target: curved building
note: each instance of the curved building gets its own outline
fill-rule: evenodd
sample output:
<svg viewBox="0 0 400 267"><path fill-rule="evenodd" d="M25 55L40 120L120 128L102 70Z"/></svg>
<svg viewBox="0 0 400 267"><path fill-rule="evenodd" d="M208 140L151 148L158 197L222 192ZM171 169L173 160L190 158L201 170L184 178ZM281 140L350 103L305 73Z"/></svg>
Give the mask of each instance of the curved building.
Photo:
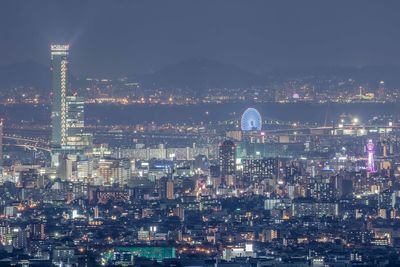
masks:
<svg viewBox="0 0 400 267"><path fill-rule="evenodd" d="M262 127L262 121L260 113L254 108L249 108L247 109L246 109L242 116L241 121L241 127L242 131L260 131Z"/></svg>

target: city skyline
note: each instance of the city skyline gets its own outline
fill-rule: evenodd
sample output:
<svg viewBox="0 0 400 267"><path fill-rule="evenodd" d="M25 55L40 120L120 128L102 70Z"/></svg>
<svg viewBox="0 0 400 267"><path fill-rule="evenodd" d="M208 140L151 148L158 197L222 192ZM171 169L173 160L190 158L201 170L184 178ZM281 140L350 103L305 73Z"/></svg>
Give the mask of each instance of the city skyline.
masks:
<svg viewBox="0 0 400 267"><path fill-rule="evenodd" d="M400 68L397 64L400 38L397 34L400 18L396 3L389 1L235 1L179 1L77 0L29 1L4 2L7 10L0 9L0 34L6 40L0 43L0 82L0 266L34 267L319 267L400 266ZM30 60L15 64L28 56L42 62L44 56L51 67ZM128 69L141 74L121 75ZM16 22L6 26L2 21Z"/></svg>

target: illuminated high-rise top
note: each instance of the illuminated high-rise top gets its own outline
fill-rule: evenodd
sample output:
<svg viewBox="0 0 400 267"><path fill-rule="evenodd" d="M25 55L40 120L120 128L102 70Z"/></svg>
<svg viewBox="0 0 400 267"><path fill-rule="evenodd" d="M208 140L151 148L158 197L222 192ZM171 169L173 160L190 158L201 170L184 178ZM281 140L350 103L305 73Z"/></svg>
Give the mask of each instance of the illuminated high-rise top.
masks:
<svg viewBox="0 0 400 267"><path fill-rule="evenodd" d="M51 142L53 147L61 148L66 145L67 139L66 102L68 79L68 65L69 45L51 45L52 76L52 88L53 98L51 118L52 120L52 137Z"/></svg>
<svg viewBox="0 0 400 267"><path fill-rule="evenodd" d="M374 145L372 141L373 140L369 140L366 146L367 152L367 171L372 173L376 171L375 166L375 162L374 156L375 150Z"/></svg>
<svg viewBox="0 0 400 267"><path fill-rule="evenodd" d="M69 51L69 45L61 45L55 44L57 45L51 45L51 54L54 55L68 55Z"/></svg>

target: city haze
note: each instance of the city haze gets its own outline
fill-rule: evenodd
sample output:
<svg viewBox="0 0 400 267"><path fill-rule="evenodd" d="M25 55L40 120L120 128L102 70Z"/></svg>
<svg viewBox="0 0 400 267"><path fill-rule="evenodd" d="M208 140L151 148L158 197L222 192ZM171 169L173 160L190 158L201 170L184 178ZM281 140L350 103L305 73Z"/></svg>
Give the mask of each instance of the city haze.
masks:
<svg viewBox="0 0 400 267"><path fill-rule="evenodd" d="M279 1L165 1L107 1L103 0L37 1L6 0L1 2L0 17L0 30L3 40L0 45L1 66L32 60L48 66L48 50L51 43L69 43L73 49L71 54L72 74L77 75L118 76L151 73L168 65L194 58L205 58L237 66L251 72L262 73L281 68L308 68L318 66L337 66L358 67L382 65L397 65L400 60L400 36L398 32L400 3L396 1L291 1L287 0Z"/></svg>

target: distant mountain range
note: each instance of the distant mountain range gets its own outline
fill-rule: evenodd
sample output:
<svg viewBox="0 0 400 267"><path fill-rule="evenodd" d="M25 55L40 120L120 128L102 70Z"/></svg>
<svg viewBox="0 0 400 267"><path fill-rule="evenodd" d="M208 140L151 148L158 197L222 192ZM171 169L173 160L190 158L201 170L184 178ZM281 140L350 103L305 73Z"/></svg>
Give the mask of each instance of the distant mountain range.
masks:
<svg viewBox="0 0 400 267"><path fill-rule="evenodd" d="M160 87L181 88L190 88L196 90L201 90L205 88L237 88L246 87L263 84L262 77L256 74L247 71L235 66L226 64L211 60L202 58L203 59L192 59L170 65L151 74L144 75L139 77L141 83L147 87L152 87L156 86Z"/></svg>
<svg viewBox="0 0 400 267"><path fill-rule="evenodd" d="M386 84L388 84L393 87L400 87L400 66L382 65L384 66L376 66L354 67L328 67L324 66L308 68L291 68L279 69L267 74L275 78L280 78L284 79L302 77L308 76L323 77L333 77L345 79L350 78L360 82L376 83L382 80L384 80Z"/></svg>
<svg viewBox="0 0 400 267"><path fill-rule="evenodd" d="M362 83L366 83L375 84L384 79L386 85L396 88L400 88L400 66L369 66L357 68L358 67L324 67L326 66L307 68L284 68L265 73L259 74L253 73L232 65L224 64L216 61L205 59L192 59L168 66L156 72L139 77L139 81L146 86L150 86L169 87L174 88L178 87L182 88L186 87L195 89L200 91L205 88L237 88L264 85L271 81L282 81L296 78L313 77L329 79L333 78L344 79L353 79Z"/></svg>
<svg viewBox="0 0 400 267"><path fill-rule="evenodd" d="M191 59L167 66L153 73L144 75L132 76L131 78L141 83L144 87L183 88L190 88L197 92L201 92L207 88L240 88L267 84L270 80L283 80L308 76L322 77L351 78L361 82L376 83L383 79L387 85L396 88L400 88L400 67L394 66L383 66L356 68L348 67L319 67L304 69L279 69L272 72L261 74L256 74L232 65L222 63L212 60L201 58L203 59ZM51 78L50 67L38 63L33 61L27 61L19 63L0 67L0 90L8 90L16 86L33 87L40 89L47 93L51 87ZM71 78L72 85L78 87L79 85L75 79Z"/></svg>
<svg viewBox="0 0 400 267"><path fill-rule="evenodd" d="M0 90L6 90L15 87L19 86L30 87L34 87L46 91L50 90L51 86L51 77L50 68L46 66L30 60L28 61L17 63L10 65L0 67Z"/></svg>

